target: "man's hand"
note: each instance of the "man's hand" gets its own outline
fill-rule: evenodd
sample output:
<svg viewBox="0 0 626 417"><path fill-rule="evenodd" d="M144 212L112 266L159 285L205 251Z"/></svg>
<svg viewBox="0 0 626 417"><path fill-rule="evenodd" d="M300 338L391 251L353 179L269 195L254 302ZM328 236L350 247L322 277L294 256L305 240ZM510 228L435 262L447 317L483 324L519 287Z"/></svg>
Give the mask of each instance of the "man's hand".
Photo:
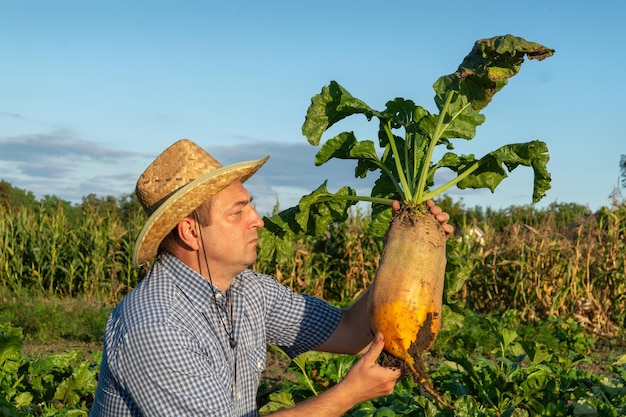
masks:
<svg viewBox="0 0 626 417"><path fill-rule="evenodd" d="M352 367L341 383L353 390L353 394L357 404L372 399L391 394L398 380L402 376L401 369L387 368L380 365L376 362L384 347L384 339L382 333L377 333L367 352Z"/></svg>
<svg viewBox="0 0 626 417"><path fill-rule="evenodd" d="M366 353L354 364L342 381L317 396L308 399L291 408L281 410L270 415L277 417L300 417L304 415L320 417L340 417L356 405L369 400L393 393L394 388L398 380L402 375L400 370L383 367L375 362L384 348L384 339L382 334L377 334Z"/></svg>
<svg viewBox="0 0 626 417"><path fill-rule="evenodd" d="M429 208L431 213L439 222L446 235L446 239L453 235L454 227L448 223L450 218L449 214L445 212L438 206L437 206L433 200L427 200L426 203Z"/></svg>

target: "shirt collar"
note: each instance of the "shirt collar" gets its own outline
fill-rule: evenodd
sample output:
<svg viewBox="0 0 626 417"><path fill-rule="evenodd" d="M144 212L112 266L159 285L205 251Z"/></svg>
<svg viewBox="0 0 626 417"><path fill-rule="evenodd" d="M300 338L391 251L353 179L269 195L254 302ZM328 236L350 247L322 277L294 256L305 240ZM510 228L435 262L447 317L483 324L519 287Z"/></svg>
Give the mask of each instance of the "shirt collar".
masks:
<svg viewBox="0 0 626 417"><path fill-rule="evenodd" d="M213 298L214 291L222 300L225 300L225 293L211 283L175 256L164 251L157 260L168 274L189 300L203 310L207 309L207 302ZM243 273L239 273L234 279L228 291L239 293L243 293L244 284Z"/></svg>

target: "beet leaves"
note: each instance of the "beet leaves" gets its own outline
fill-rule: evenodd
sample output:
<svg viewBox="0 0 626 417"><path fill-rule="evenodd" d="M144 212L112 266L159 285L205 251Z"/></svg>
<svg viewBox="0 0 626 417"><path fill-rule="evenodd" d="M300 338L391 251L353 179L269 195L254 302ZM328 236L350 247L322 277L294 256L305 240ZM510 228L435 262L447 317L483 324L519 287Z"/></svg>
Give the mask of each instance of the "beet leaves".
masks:
<svg viewBox="0 0 626 417"><path fill-rule="evenodd" d="M391 218L390 204L394 200L417 204L441 194L454 185L459 188L489 188L492 192L509 173L520 165L532 168L534 175L532 201L539 201L550 187L551 178L547 169L548 157L546 144L539 140L505 145L477 159L472 155L458 155L452 152L454 139L472 140L476 134L476 127L482 124L486 118L480 112L520 69L525 58L542 60L553 55L554 50L512 35L504 35L477 41L454 73L440 77L434 84L435 95L434 100L439 113L434 114L410 100L397 98L387 102L384 111L375 110L362 101L354 97L336 81L332 81L311 99L302 130L310 144L319 146L324 134L329 128L347 117L360 114L369 120L378 119L378 145L371 140L358 140L353 131L345 131L325 141L315 157L315 163L318 167L333 158L356 160L355 177L362 178L375 172L379 174L369 196L358 196L354 189L346 186L333 193L323 184L307 196L302 197L298 205L264 219L268 233L263 233L261 249L268 258L283 259L292 253L292 241L304 235L321 235L330 223L345 221L349 208L359 201L371 202L372 208L371 234L383 237ZM435 172L441 168L445 168L457 174L452 180L433 189ZM432 161L435 146L445 146L448 150L439 161Z"/></svg>

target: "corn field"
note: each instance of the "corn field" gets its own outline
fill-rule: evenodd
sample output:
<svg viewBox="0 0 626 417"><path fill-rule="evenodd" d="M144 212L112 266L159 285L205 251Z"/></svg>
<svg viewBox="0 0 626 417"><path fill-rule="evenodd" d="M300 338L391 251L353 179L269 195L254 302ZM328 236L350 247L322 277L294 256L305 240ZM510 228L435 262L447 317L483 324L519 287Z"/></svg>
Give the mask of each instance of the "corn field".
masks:
<svg viewBox="0 0 626 417"><path fill-rule="evenodd" d="M511 210L480 215L470 210L452 215L457 235L448 242L448 275L464 274L463 285L447 292L449 301L455 300L476 311L501 313L508 309L517 309L529 320L551 316L571 316L584 326L600 334L613 335L626 326L626 208L622 205L611 209L605 208L594 214L584 213L564 222L562 213L555 209L544 210L531 215L511 215ZM147 270L134 268L131 261L132 246L145 218L139 207L123 211L115 204L104 210L97 204L83 204L78 208L60 204L53 208L42 204L34 208L0 206L0 287L5 294L63 296L101 300L114 305L141 280ZM367 213L355 212L346 223L332 225L323 237L305 239L297 243L292 259L287 264L274 264L259 257L253 268L274 275L281 282L297 291L312 294L340 304L347 303L361 293L371 282L379 260L379 243L365 232L368 220Z"/></svg>
<svg viewBox="0 0 626 417"><path fill-rule="evenodd" d="M16 294L59 295L63 296L107 299L115 302L141 279L143 272L133 267L131 258L134 241L144 219L139 216L132 221L124 222L117 213L100 214L89 205L73 219L66 214L63 206L59 205L54 211L41 206L35 210L23 207L8 209L0 205L0 257L1 263L0 284L4 290Z"/></svg>
<svg viewBox="0 0 626 417"><path fill-rule="evenodd" d="M613 210L603 209L594 215L582 216L575 221L559 227L553 212L549 213L539 224L511 223L497 233L491 231L485 234L485 242L474 251L473 277L468 281L463 293L465 304L473 310L502 312L508 309L516 309L529 319L553 316L573 316L584 327L604 336L615 336L626 323L626 206Z"/></svg>

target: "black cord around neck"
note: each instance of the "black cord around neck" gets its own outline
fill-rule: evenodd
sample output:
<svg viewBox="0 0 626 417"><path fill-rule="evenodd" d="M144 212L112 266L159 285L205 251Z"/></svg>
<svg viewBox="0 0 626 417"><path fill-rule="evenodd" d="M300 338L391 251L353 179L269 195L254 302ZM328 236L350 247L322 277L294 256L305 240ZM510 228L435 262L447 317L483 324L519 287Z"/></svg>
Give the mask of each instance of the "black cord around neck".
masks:
<svg viewBox="0 0 626 417"><path fill-rule="evenodd" d="M225 302L222 307L218 301L216 290L212 280L202 233L200 229L200 221L199 223L197 212L194 211L194 215L200 237L204 259L212 292L214 305L215 305L217 312L220 317L220 321L228 337L230 346L234 349L237 344L237 342L234 336L234 324L232 310L232 304L229 299L229 294L227 289ZM225 321L229 321L231 325L231 330L229 333ZM198 266L200 266L200 255L198 252ZM222 318L222 309L226 315L225 319ZM230 308L230 312L229 314L228 308Z"/></svg>

